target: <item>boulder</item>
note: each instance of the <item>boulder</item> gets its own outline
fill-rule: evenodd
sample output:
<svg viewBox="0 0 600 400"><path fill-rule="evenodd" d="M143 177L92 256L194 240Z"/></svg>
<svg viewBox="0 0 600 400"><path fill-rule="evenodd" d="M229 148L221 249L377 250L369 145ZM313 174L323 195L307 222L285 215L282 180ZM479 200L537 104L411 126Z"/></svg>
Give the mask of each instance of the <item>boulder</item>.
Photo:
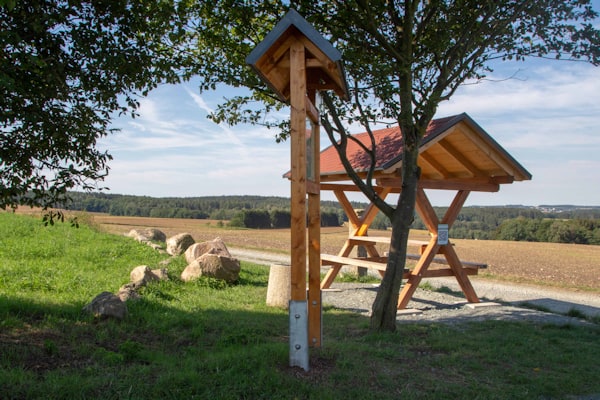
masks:
<svg viewBox="0 0 600 400"><path fill-rule="evenodd" d="M126 236L131 237L138 241L143 242L155 241L158 242L166 242L166 235L161 231L155 228L146 228L142 229L132 229Z"/></svg>
<svg viewBox="0 0 600 400"><path fill-rule="evenodd" d="M166 268L157 269L151 270L147 265L142 265L133 269L130 273L130 282L141 282L142 287L149 282L159 280L168 280L168 272Z"/></svg>
<svg viewBox="0 0 600 400"><path fill-rule="evenodd" d="M83 307L83 311L93 314L95 317L104 318L109 318L124 319L128 312L126 304L115 294L108 292L102 292L91 301L91 303Z"/></svg>
<svg viewBox="0 0 600 400"><path fill-rule="evenodd" d="M159 269L155 269L151 270L152 274L154 274L158 279L159 280L169 280L168 275L168 270L165 268L161 268Z"/></svg>
<svg viewBox="0 0 600 400"><path fill-rule="evenodd" d="M220 255L231 258L231 255L222 239L218 237L213 240L194 244L188 248L185 252L185 259L188 264L192 262L204 254L208 253Z"/></svg>
<svg viewBox="0 0 600 400"><path fill-rule="evenodd" d="M192 236L188 233L182 233L171 237L167 239L166 243L167 247L166 249L167 253L173 256L177 256L185 252L189 247L195 243L195 241Z"/></svg>
<svg viewBox="0 0 600 400"><path fill-rule="evenodd" d="M130 272L130 281L135 282L142 281L144 284L150 281L159 279L152 272L149 267L145 265L140 266L136 267Z"/></svg>
<svg viewBox="0 0 600 400"><path fill-rule="evenodd" d="M223 280L229 283L235 282L239 279L240 263L237 259L216 254L205 253L201 256L189 264L184 270L181 275L181 279L184 281L190 281L198 278L201 276L207 276Z"/></svg>

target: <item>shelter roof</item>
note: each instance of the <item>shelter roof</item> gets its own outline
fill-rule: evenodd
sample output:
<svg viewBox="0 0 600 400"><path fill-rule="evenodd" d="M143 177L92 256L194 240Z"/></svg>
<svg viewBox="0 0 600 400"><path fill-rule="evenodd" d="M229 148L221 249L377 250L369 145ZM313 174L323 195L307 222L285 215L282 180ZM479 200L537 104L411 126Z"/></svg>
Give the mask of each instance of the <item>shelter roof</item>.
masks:
<svg viewBox="0 0 600 400"><path fill-rule="evenodd" d="M418 164L421 169L420 185L425 188L440 189L461 189L479 191L498 191L498 185L531 179L531 174L520 164L471 118L465 112L458 115L432 120L420 144ZM380 186L401 188L400 173L404 141L399 126L372 131L377 151L374 177ZM321 182L347 181L349 178L334 147L330 146L321 152L320 160ZM356 143L349 139L346 154L355 171L361 176L366 176L371 160L368 154ZM371 140L367 132L352 136L371 149Z"/></svg>

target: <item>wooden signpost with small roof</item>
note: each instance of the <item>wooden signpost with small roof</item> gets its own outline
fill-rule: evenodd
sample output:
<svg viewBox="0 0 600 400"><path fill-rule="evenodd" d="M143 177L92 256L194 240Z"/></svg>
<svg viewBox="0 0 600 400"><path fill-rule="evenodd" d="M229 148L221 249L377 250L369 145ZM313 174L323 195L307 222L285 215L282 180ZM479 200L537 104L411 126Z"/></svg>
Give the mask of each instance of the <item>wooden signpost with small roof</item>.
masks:
<svg viewBox="0 0 600 400"><path fill-rule="evenodd" d="M265 38L248 56L246 61L282 101L290 104L291 186L291 298L289 306L290 336L290 366L297 366L309 371L308 346L320 347L322 342L320 271L320 229L319 114L315 105L318 90L332 90L343 98L347 98L347 87L340 53L325 39L296 11L290 10ZM308 295L307 290L307 258L308 262ZM307 120L310 127L307 133Z"/></svg>

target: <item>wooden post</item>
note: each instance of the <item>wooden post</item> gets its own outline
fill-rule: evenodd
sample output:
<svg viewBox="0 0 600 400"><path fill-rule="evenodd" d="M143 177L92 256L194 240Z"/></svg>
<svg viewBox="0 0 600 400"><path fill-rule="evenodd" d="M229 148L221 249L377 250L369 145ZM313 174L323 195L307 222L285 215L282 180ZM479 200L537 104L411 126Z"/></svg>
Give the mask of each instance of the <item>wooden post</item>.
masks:
<svg viewBox="0 0 600 400"><path fill-rule="evenodd" d="M304 46L298 42L294 42L290 49L290 68L291 74L290 78L291 128L291 264L292 268L291 295L291 300L306 300L306 120L305 96L306 92Z"/></svg>
<svg viewBox="0 0 600 400"><path fill-rule="evenodd" d="M320 134L318 112L314 107L316 100L316 92L312 91L306 101L312 106L309 114L311 121L312 158L313 162L313 175L308 195L308 219L309 223L308 230L308 260L309 270L308 274L309 278L308 299L308 315L309 345L313 347L321 347L322 343L322 300L320 284L320 268L321 264L320 257L321 250L320 245L320 228L321 224L320 205Z"/></svg>
<svg viewBox="0 0 600 400"><path fill-rule="evenodd" d="M290 320L290 366L298 366L308 371L308 332L310 328L311 345L321 346L321 297L319 284L320 268L320 225L319 146L318 113L306 95L309 86L313 103L318 90L333 90L344 99L349 97L340 53L294 10L290 9L283 18L247 57L246 61L283 102L289 102L291 109L290 123L291 139L291 170L289 175L291 182L291 223ZM314 161L311 181L307 181L307 162L306 125L307 109L315 127L312 139L316 142L311 154ZM308 233L310 244L308 249L309 269L309 297L311 301L310 322L308 316L306 279L307 267L307 192L308 190L309 228Z"/></svg>
<svg viewBox="0 0 600 400"><path fill-rule="evenodd" d="M290 365L302 367L305 371L309 369L308 344L308 320L306 278L306 139L306 81L305 48L299 41L294 41L290 47L290 97L291 115L290 119L291 135L291 278L290 323Z"/></svg>

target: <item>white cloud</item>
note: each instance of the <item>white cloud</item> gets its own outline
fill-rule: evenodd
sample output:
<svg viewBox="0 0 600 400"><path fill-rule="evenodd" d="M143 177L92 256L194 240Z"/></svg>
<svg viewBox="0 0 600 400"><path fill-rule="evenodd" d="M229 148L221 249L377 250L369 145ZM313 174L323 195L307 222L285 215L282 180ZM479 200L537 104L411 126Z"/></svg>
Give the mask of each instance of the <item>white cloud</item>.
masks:
<svg viewBox="0 0 600 400"><path fill-rule="evenodd" d="M600 152L600 82L598 69L583 64L554 62L550 63L501 66L490 78L499 79L509 76L518 68L523 68L518 79L499 82L486 82L461 88L451 101L441 105L438 115L443 116L466 112L533 174L533 181L502 186L499 193L473 193L466 204L511 204L572 203L600 205L600 161L596 161ZM281 177L290 167L289 143L275 143L276 132L260 126L238 126L216 125L205 117L214 109L211 105L232 94L226 92L197 94L192 84L162 86L141 101L140 118L119 118L114 124L123 131L100 141L116 158L111 163L111 173L106 182L113 192L157 196L195 196L237 194L248 194L289 196L289 182ZM448 205L453 196L452 192L432 191L430 196L434 205ZM322 147L328 146L328 140L323 136ZM283 109L280 116L285 117L289 111ZM323 199L334 199L324 192ZM357 195L358 200L365 201L364 197Z"/></svg>
<svg viewBox="0 0 600 400"><path fill-rule="evenodd" d="M442 103L439 110L439 114L456 114L468 110L469 114L476 115L495 116L511 114L522 115L533 112L550 113L557 115L570 115L574 112L578 115L590 115L597 114L600 109L600 104L597 100L600 92L600 81L597 69L591 66L570 63L565 65L557 62L552 67L546 66L528 69L518 74L521 78L498 81L486 81L476 84L463 86L449 102ZM495 73L489 79L501 79L510 74L502 75Z"/></svg>

